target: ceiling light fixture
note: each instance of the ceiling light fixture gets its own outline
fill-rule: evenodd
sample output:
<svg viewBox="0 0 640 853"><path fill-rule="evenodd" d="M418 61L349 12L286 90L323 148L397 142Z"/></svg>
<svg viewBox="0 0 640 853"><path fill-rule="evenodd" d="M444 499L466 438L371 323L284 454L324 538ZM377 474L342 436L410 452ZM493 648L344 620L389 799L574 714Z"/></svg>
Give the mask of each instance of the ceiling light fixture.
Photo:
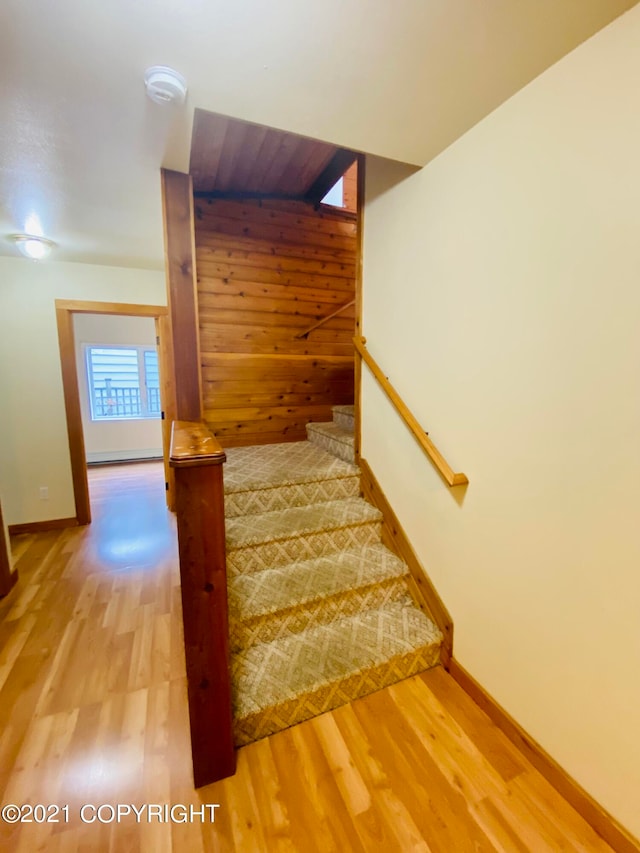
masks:
<svg viewBox="0 0 640 853"><path fill-rule="evenodd" d="M14 234L8 238L15 243L22 254L26 257L33 260L41 260L45 259L56 245L53 241L39 236L24 234Z"/></svg>
<svg viewBox="0 0 640 853"><path fill-rule="evenodd" d="M166 66L152 66L145 71L144 80L146 91L150 99L159 104L175 103L182 104L186 100L187 88L186 80L175 70Z"/></svg>

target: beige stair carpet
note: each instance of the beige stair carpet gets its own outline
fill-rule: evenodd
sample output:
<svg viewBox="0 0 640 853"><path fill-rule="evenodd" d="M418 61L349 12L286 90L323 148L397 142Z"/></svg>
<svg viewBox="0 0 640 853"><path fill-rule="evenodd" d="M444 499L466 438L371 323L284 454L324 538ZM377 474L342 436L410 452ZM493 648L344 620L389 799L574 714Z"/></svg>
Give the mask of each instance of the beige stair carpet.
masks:
<svg viewBox="0 0 640 853"><path fill-rule="evenodd" d="M359 469L307 441L292 443L227 449L227 460L224 471L225 493L225 514L229 517L259 513L349 497L357 497L359 493Z"/></svg>
<svg viewBox="0 0 640 853"><path fill-rule="evenodd" d="M253 646L233 658L232 675L236 690L235 735L237 744L242 745L332 709L424 670L438 663L440 634L408 597L378 610L367 610L357 616L309 629L300 634Z"/></svg>
<svg viewBox="0 0 640 853"><path fill-rule="evenodd" d="M380 543L381 513L359 497L359 469L310 441L276 445L229 449L225 469L226 537L235 740L240 746L362 696L438 663L442 636L430 620L415 606L407 590L407 566ZM333 413L344 418L338 429L347 432L348 411Z"/></svg>
<svg viewBox="0 0 640 853"><path fill-rule="evenodd" d="M258 642L266 642L301 631L308 627L337 620L406 597L407 566L380 543L364 547L348 549L318 559L297 562L279 569L272 569L230 577L228 586L232 649L239 650Z"/></svg>
<svg viewBox="0 0 640 853"><path fill-rule="evenodd" d="M330 501L228 519L226 532L227 550L227 568L229 573L252 572L289 564L297 560L302 560L337 552L345 548L379 542L382 514L361 498L351 498L335 501Z"/></svg>
<svg viewBox="0 0 640 853"><path fill-rule="evenodd" d="M333 421L325 423L309 423L306 427L308 440L337 457L349 463L354 463L354 438L352 428L348 429Z"/></svg>
<svg viewBox="0 0 640 853"><path fill-rule="evenodd" d="M355 420L354 413L354 406L352 405L333 406L333 421L340 427L353 433Z"/></svg>

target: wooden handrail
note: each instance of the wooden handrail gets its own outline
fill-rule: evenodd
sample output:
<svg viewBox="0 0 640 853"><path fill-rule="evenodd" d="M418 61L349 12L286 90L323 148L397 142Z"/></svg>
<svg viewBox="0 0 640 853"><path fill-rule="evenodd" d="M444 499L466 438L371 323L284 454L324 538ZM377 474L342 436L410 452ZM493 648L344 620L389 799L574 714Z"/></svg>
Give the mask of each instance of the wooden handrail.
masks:
<svg viewBox="0 0 640 853"><path fill-rule="evenodd" d="M340 314L347 309L355 304L355 298L354 298L339 307L331 313L325 316L305 331L295 336L296 339L301 339L307 337L309 333L320 327L322 325Z"/></svg>
<svg viewBox="0 0 640 853"><path fill-rule="evenodd" d="M225 537L223 466L226 456L216 439L203 423L175 421L172 427L170 463L175 473L175 508L177 521L187 681L194 781L197 788L234 774L236 762L232 723Z"/></svg>
<svg viewBox="0 0 640 853"><path fill-rule="evenodd" d="M430 439L417 420L402 400L369 352L366 348L366 339L362 337L354 337L354 344L357 351L372 373L422 448L433 463L440 474L449 486L463 485L469 482L465 474L454 472Z"/></svg>

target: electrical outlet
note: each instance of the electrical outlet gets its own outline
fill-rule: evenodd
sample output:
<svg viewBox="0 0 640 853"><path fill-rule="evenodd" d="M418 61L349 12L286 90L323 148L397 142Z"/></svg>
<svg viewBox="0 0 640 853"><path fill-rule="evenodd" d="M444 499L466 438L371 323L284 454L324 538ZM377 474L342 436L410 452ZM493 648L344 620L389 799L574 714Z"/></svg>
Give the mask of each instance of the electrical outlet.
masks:
<svg viewBox="0 0 640 853"><path fill-rule="evenodd" d="M49 498L49 491L47 486L41 486L39 492L40 490L40 499L43 500L48 500Z"/></svg>

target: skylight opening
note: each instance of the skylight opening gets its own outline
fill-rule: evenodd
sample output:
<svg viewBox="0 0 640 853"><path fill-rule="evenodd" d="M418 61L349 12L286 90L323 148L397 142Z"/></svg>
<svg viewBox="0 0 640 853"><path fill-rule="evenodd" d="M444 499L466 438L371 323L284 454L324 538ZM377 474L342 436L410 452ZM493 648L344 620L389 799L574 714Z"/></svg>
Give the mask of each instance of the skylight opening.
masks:
<svg viewBox="0 0 640 853"><path fill-rule="evenodd" d="M345 206L344 201L344 182L342 176L327 193L320 202L320 203L343 208Z"/></svg>

